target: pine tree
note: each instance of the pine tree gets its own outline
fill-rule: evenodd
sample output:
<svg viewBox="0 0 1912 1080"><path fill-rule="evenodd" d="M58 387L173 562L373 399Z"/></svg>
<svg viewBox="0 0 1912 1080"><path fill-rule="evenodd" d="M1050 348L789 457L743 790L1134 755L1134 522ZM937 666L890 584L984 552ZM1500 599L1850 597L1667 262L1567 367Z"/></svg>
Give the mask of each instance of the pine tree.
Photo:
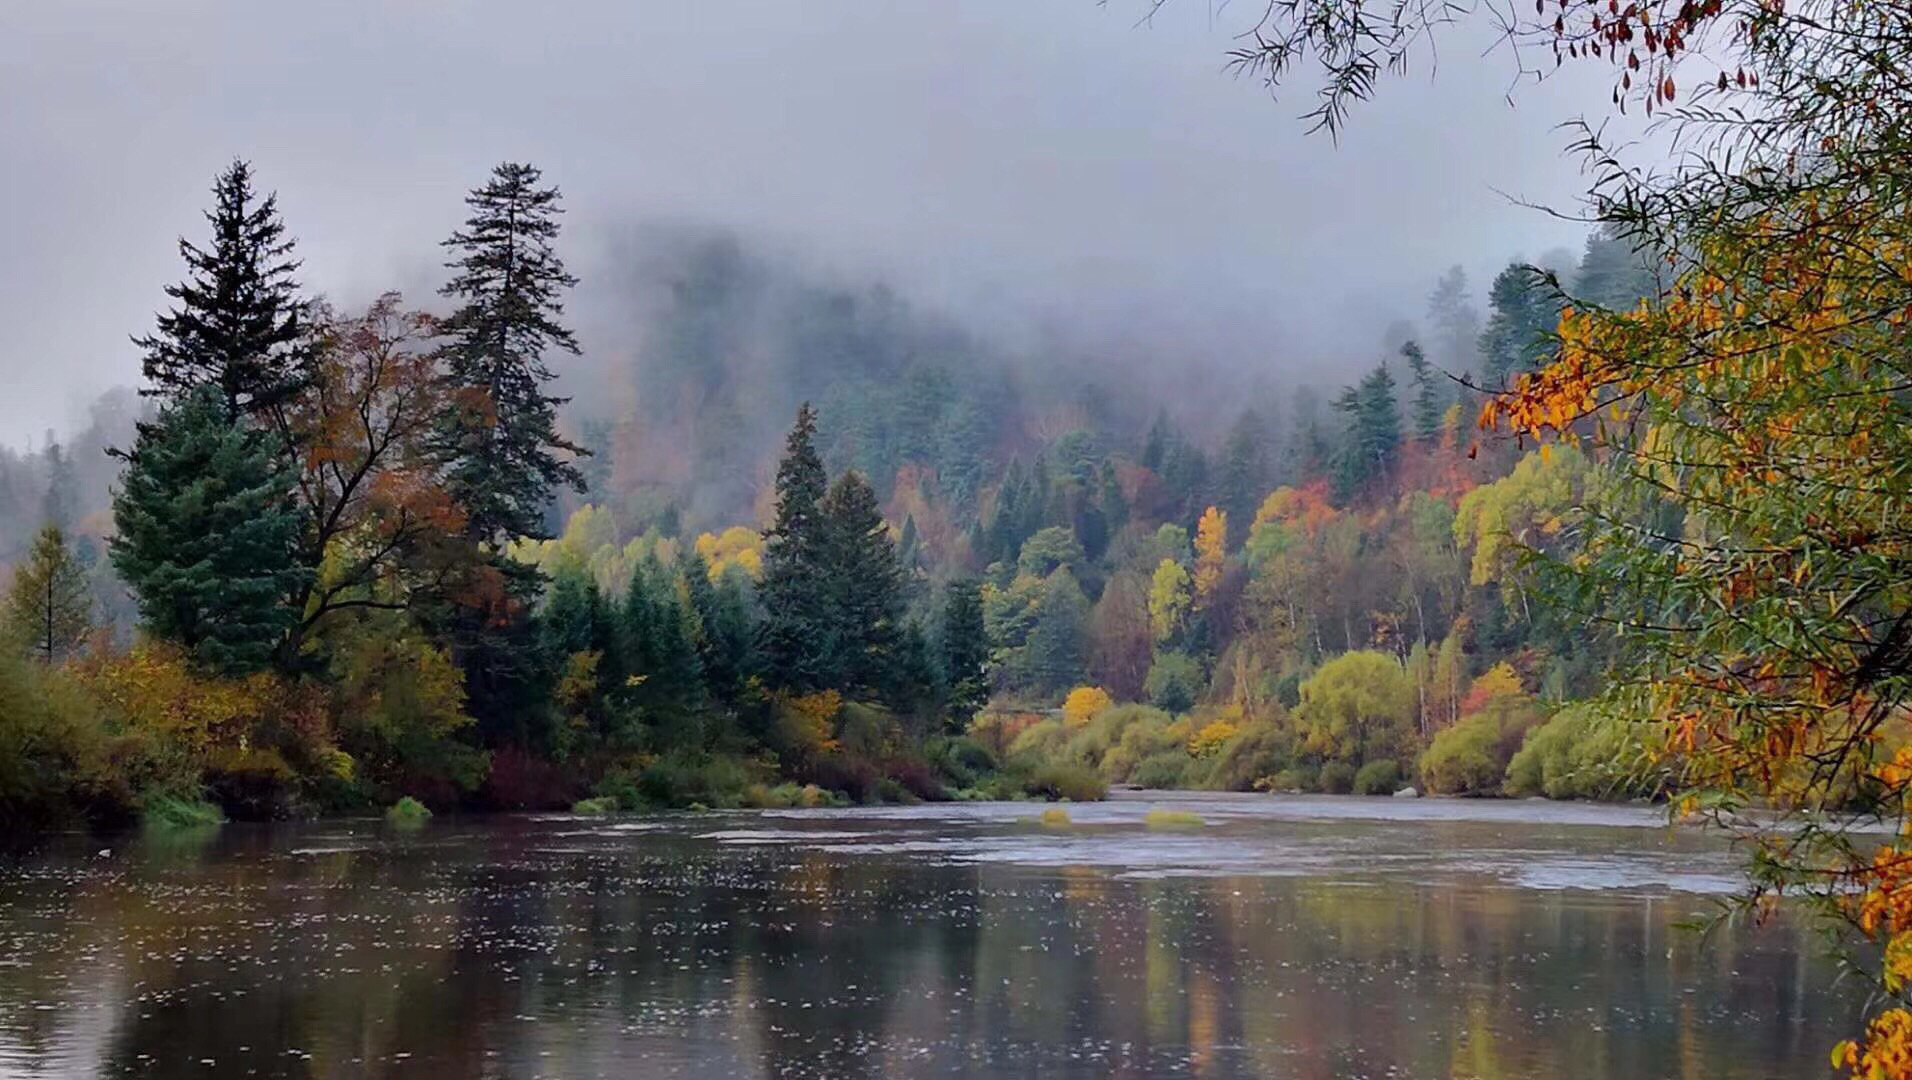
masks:
<svg viewBox="0 0 1912 1080"><path fill-rule="evenodd" d="M1383 476L1393 464L1401 439L1399 415L1394 391L1395 383L1385 365L1379 365L1356 385L1346 388L1335 402L1335 409L1348 417L1339 466L1338 484L1341 496L1346 499L1357 495Z"/></svg>
<svg viewBox="0 0 1912 1080"><path fill-rule="evenodd" d="M272 412L310 384L316 361L295 276L299 266L277 210L276 195L256 196L249 163L237 160L214 181L215 208L205 215L212 228L211 247L203 249L181 237L178 248L188 267L188 279L165 290L178 305L158 318L156 333L134 340L144 353L145 394L178 402L202 386L215 390L228 424L248 417L265 426Z"/></svg>
<svg viewBox="0 0 1912 1080"><path fill-rule="evenodd" d="M837 685L840 659L827 570L828 531L821 509L828 488L824 467L815 447L816 413L807 403L800 408L776 476L776 518L765 536L764 572L760 592L766 617L759 634L767 681L775 688L809 692Z"/></svg>
<svg viewBox="0 0 1912 1080"><path fill-rule="evenodd" d="M1616 233L1613 226L1607 225L1589 234L1574 280L1574 294L1576 301L1593 304L1614 311L1631 311L1641 300L1655 298L1660 291L1654 261L1636 249L1630 240Z"/></svg>
<svg viewBox="0 0 1912 1080"><path fill-rule="evenodd" d="M839 690L879 692L889 684L900 629L902 580L895 549L872 488L859 472L844 473L831 487L821 507L826 527L826 570L835 638L841 650L842 680Z"/></svg>
<svg viewBox="0 0 1912 1080"><path fill-rule="evenodd" d="M1559 306L1537 269L1519 263L1509 265L1496 276L1490 291L1491 314L1480 338L1483 377L1489 390L1510 383L1515 376L1538 369L1555 348Z"/></svg>
<svg viewBox="0 0 1912 1080"><path fill-rule="evenodd" d="M1467 277L1463 269L1456 264L1440 276L1428 303L1428 318L1435 331L1431 344L1434 361L1443 369L1460 377L1472 376L1477 370L1481 324L1480 315L1471 302Z"/></svg>
<svg viewBox="0 0 1912 1080"><path fill-rule="evenodd" d="M1410 341L1403 344L1400 351L1408 366L1415 389L1413 412L1416 437L1425 441L1431 441L1440 435L1444 410L1441 406L1432 368L1418 344Z"/></svg>
<svg viewBox="0 0 1912 1080"><path fill-rule="evenodd" d="M990 650L984 619L979 583L973 579L957 579L945 585L939 639L941 664L948 689L949 721L960 730L988 698L988 674L986 668Z"/></svg>
<svg viewBox="0 0 1912 1080"><path fill-rule="evenodd" d="M1238 534L1234 542L1240 542L1260 503L1270 490L1269 435L1266 422L1257 410L1250 408L1241 412L1231 429L1226 443L1218 488L1219 504L1226 511Z"/></svg>
<svg viewBox="0 0 1912 1080"><path fill-rule="evenodd" d="M552 248L559 231L559 190L540 186L541 171L527 164L505 163L496 166L489 181L466 198L472 217L443 244L454 256L446 265L456 273L440 292L461 304L442 326L449 339L447 369L454 396L461 404L447 418L444 442L450 461L445 477L446 490L467 514L469 536L495 546L515 537L544 537L547 503L559 485L584 491L585 477L572 459L587 453L557 433L556 408L566 400L545 393L553 376L546 359L552 351L579 352L573 334L560 323L563 293L576 283Z"/></svg>
<svg viewBox="0 0 1912 1080"><path fill-rule="evenodd" d="M79 649L92 628L92 606L86 572L67 544L60 528L50 523L39 532L26 562L17 568L7 594L5 616L8 636L46 664L56 663Z"/></svg>
<svg viewBox="0 0 1912 1080"><path fill-rule="evenodd" d="M239 674L265 668L299 615L289 603L311 573L295 559L302 521L292 497L293 475L273 441L257 431L228 423L227 398L209 386L163 409L157 421L143 428L130 456L114 506L113 565L136 595L143 622L153 635L180 644L199 665L221 674Z"/></svg>
<svg viewBox="0 0 1912 1080"><path fill-rule="evenodd" d="M71 529L74 514L76 481L71 459L60 444L52 439L49 432L45 453L48 480L42 506L42 522L62 530Z"/></svg>

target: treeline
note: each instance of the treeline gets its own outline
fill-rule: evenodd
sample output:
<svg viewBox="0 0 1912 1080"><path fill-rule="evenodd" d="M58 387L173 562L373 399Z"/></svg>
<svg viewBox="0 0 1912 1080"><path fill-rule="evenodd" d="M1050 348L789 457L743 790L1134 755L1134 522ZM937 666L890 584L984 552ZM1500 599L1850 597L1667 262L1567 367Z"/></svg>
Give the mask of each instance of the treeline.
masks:
<svg viewBox="0 0 1912 1080"><path fill-rule="evenodd" d="M111 514L77 515L63 450L2 463L39 481L42 528L9 584L0 803L23 818L109 821L156 813L273 816L377 807L409 795L433 805L505 808L1097 794L1106 783L1341 790L1419 782L1441 790L1493 790L1528 732L1599 678L1603 643L1525 598L1520 553L1557 543L1588 470L1570 450L1528 459L1469 438L1474 393L1534 368L1570 291L1594 291L1615 305L1652 292L1641 262L1599 234L1571 274L1509 266L1477 317L1458 269L1433 290L1429 336L1394 330L1383 362L1330 399L1308 389L1242 411L1219 435L1118 405L1121 389L1036 390L997 369L961 372L984 348L879 294L868 302L798 291L784 357L819 383L822 408L800 403L768 494L699 501L697 490L756 470L722 453L697 451L689 488L627 483L641 415L568 427L551 363L579 351L563 313L574 280L558 255L560 198L531 165L505 164L467 198L468 221L449 236L442 310L412 309L395 293L348 313L301 293L296 253L275 204L239 162L218 178L207 243L180 242L187 272L142 348L147 408L121 411ZM644 375L648 398L697 403L698 425L735 422L744 399L719 363L738 331L721 317L754 291L746 264L708 249L655 332L673 344ZM691 537L684 524L740 502L764 514ZM1552 794L1601 794L1596 783L1535 783ZM132 620L101 602L113 593L131 600Z"/></svg>

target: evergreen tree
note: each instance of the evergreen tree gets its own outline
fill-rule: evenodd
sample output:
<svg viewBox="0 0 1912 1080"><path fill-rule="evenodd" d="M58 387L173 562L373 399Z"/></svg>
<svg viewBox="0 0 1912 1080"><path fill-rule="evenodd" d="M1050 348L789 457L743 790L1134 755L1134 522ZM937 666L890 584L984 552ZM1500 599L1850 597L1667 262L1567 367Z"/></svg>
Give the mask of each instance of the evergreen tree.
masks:
<svg viewBox="0 0 1912 1080"><path fill-rule="evenodd" d="M1352 498L1383 477L1394 462L1401 439L1400 422L1392 376L1385 365L1379 365L1356 385L1345 389L1335 402L1335 408L1348 417L1338 475L1340 495L1344 498Z"/></svg>
<svg viewBox="0 0 1912 1080"><path fill-rule="evenodd" d="M1491 313L1480 338L1479 350L1482 358L1482 375L1489 390L1511 383L1515 376L1538 369L1555 348L1559 307L1539 270L1516 262L1503 269L1493 282L1489 297Z"/></svg>
<svg viewBox="0 0 1912 1080"><path fill-rule="evenodd" d="M1159 473L1166 458L1169 444L1173 437L1173 428L1164 407L1159 410L1147 433L1140 462L1146 468Z"/></svg>
<svg viewBox="0 0 1912 1080"><path fill-rule="evenodd" d="M49 432L45 453L48 481L42 505L42 523L64 531L71 528L74 515L76 481L71 459L60 444L52 439Z"/></svg>
<svg viewBox="0 0 1912 1080"><path fill-rule="evenodd" d="M776 476L776 518L765 536L764 571L760 590L765 617L759 636L767 681L772 687L804 693L837 685L840 659L828 572L828 531L821 508L828 488L824 467L815 447L816 413L807 403L800 408Z"/></svg>
<svg viewBox="0 0 1912 1080"><path fill-rule="evenodd" d="M1430 442L1440 434L1444 410L1441 406L1432 368L1418 344L1410 341L1403 344L1400 350L1410 371L1415 390L1413 413L1416 437Z"/></svg>
<svg viewBox="0 0 1912 1080"><path fill-rule="evenodd" d="M1643 300L1658 296L1659 286L1654 261L1635 249L1631 241L1615 232L1613 226L1607 224L1589 234L1574 280L1574 297L1578 301L1617 311L1631 311Z"/></svg>
<svg viewBox="0 0 1912 1080"><path fill-rule="evenodd" d="M316 361L295 276L299 266L277 210L276 195L256 196L249 163L237 160L214 181L215 208L205 215L212 228L211 247L203 249L181 237L178 248L189 269L186 280L165 290L177 305L157 320L157 332L134 341L145 353L142 364L148 387L141 392L177 402L204 386L215 391L228 424L249 417L262 421L312 382Z"/></svg>
<svg viewBox="0 0 1912 1080"><path fill-rule="evenodd" d="M1218 505L1226 511L1238 534L1235 539L1239 541L1271 487L1271 472L1268 454L1269 433L1266 422L1258 411L1250 407L1240 414L1231 428L1224 449L1224 459L1219 480Z"/></svg>
<svg viewBox="0 0 1912 1080"><path fill-rule="evenodd" d="M750 664L751 629L747 599L736 574L727 575L721 583L711 582L709 563L693 549L683 556L679 567L700 631L696 648L709 692L726 703L734 703L748 676Z"/></svg>
<svg viewBox="0 0 1912 1080"><path fill-rule="evenodd" d="M895 550L872 489L859 472L844 473L830 488L822 506L826 529L826 569L835 639L840 647L841 682L837 689L874 692L890 684L901 614L901 580Z"/></svg>
<svg viewBox="0 0 1912 1080"><path fill-rule="evenodd" d="M945 585L939 638L941 665L948 688L947 696L950 723L960 730L988 698L988 662L990 646L985 627L979 581L959 578Z"/></svg>
<svg viewBox="0 0 1912 1080"><path fill-rule="evenodd" d="M565 399L549 395L545 386L554 378L546 359L552 351L579 352L573 334L560 323L563 293L576 283L552 248L559 231L559 191L554 187L540 187L541 172L530 164L504 163L495 167L490 181L466 197L472 217L443 244L454 256L446 265L456 273L440 291L461 305L442 325L448 340L447 375L459 407L448 415L443 439L450 461L444 477L449 495L466 511L469 536L495 546L515 537L544 537L547 505L559 485L583 492L586 479L572 459L586 452L557 433L556 409Z"/></svg>
<svg viewBox="0 0 1912 1080"><path fill-rule="evenodd" d="M6 597L6 629L11 640L47 664L58 662L79 649L92 628L92 605L86 571L67 544L59 527L49 523L38 534L26 562L16 569Z"/></svg>
<svg viewBox="0 0 1912 1080"><path fill-rule="evenodd" d="M1434 329L1432 348L1434 362L1441 368L1459 377L1468 377L1478 370L1481 317L1471 301L1467 276L1458 264L1441 275L1428 303L1428 318Z"/></svg>
<svg viewBox="0 0 1912 1080"><path fill-rule="evenodd" d="M1293 482L1303 484L1320 477L1329 464L1329 441L1321 423L1320 399L1316 389L1304 386L1296 390L1291 401L1293 416L1290 458L1293 463Z"/></svg>
<svg viewBox="0 0 1912 1080"><path fill-rule="evenodd" d="M1044 583L1024 649L1023 662L1032 685L1046 692L1059 693L1081 682L1086 665L1088 652L1088 622L1091 605L1073 575L1065 567L1055 570Z"/></svg>
<svg viewBox="0 0 1912 1080"><path fill-rule="evenodd" d="M275 446L262 433L229 423L226 397L210 386L163 409L157 421L143 428L130 456L114 506L113 566L136 594L142 621L153 635L182 645L199 665L218 673L237 674L264 669L299 615L288 603L311 573L295 559L302 520L292 497L293 475Z"/></svg>

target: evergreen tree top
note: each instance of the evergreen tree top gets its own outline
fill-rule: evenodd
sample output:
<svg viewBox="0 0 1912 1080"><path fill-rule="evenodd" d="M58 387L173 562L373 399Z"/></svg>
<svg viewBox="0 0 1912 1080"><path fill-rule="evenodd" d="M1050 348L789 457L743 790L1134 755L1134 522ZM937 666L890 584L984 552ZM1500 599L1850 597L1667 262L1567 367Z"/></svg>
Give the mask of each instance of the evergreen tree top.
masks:
<svg viewBox="0 0 1912 1080"><path fill-rule="evenodd" d="M212 230L211 246L202 248L183 237L177 243L188 270L187 279L164 290L177 304L158 318L156 332L133 340L146 353L142 367L149 385L141 393L178 400L201 385L217 389L229 420L275 407L304 389L314 376L315 355L307 333L305 307L295 275L300 266L278 213L275 194L255 195L250 164L237 159L214 182L215 207L204 215Z"/></svg>

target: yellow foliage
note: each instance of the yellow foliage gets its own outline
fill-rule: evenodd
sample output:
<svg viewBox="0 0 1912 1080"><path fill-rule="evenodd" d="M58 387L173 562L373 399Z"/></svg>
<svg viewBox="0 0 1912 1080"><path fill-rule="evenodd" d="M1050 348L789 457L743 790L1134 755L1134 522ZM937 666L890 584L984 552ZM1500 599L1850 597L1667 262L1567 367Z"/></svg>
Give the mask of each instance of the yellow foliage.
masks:
<svg viewBox="0 0 1912 1080"><path fill-rule="evenodd" d="M1173 638L1181 628L1190 604L1190 576L1180 564L1171 559L1163 559L1153 575L1148 603L1151 627L1156 641L1163 642Z"/></svg>
<svg viewBox="0 0 1912 1080"><path fill-rule="evenodd" d="M1239 734L1240 728L1234 723L1225 720L1209 724L1195 733L1188 741L1188 749L1191 756L1199 759L1209 757L1218 752L1222 746Z"/></svg>
<svg viewBox="0 0 1912 1080"><path fill-rule="evenodd" d="M702 533L696 540L695 549L708 562L711 579L719 582L732 567L740 568L753 580L761 579L762 570L763 537L758 531L734 525L720 534Z"/></svg>
<svg viewBox="0 0 1912 1080"><path fill-rule="evenodd" d="M126 653L101 653L77 670L80 679L129 731L156 736L185 750L196 762L208 762L217 752L242 750L255 723L269 715L283 695L275 677L262 673L239 679L211 678L192 671L182 651L170 645L144 644Z"/></svg>
<svg viewBox="0 0 1912 1080"><path fill-rule="evenodd" d="M1196 563L1194 578L1194 597L1196 606L1205 608L1212 599L1223 578L1226 562L1226 543L1228 531L1227 513L1211 505L1205 511L1200 519L1195 543Z"/></svg>
<svg viewBox="0 0 1912 1080"><path fill-rule="evenodd" d="M835 723L843 708L843 698L837 690L828 690L789 698L785 702L780 725L785 741L800 754L809 755L832 752L839 748L839 741L834 737Z"/></svg>
<svg viewBox="0 0 1912 1080"><path fill-rule="evenodd" d="M1105 690L1098 687L1079 687L1070 692L1063 705L1063 713L1066 725L1072 729L1084 727L1095 715L1115 705L1113 699Z"/></svg>

